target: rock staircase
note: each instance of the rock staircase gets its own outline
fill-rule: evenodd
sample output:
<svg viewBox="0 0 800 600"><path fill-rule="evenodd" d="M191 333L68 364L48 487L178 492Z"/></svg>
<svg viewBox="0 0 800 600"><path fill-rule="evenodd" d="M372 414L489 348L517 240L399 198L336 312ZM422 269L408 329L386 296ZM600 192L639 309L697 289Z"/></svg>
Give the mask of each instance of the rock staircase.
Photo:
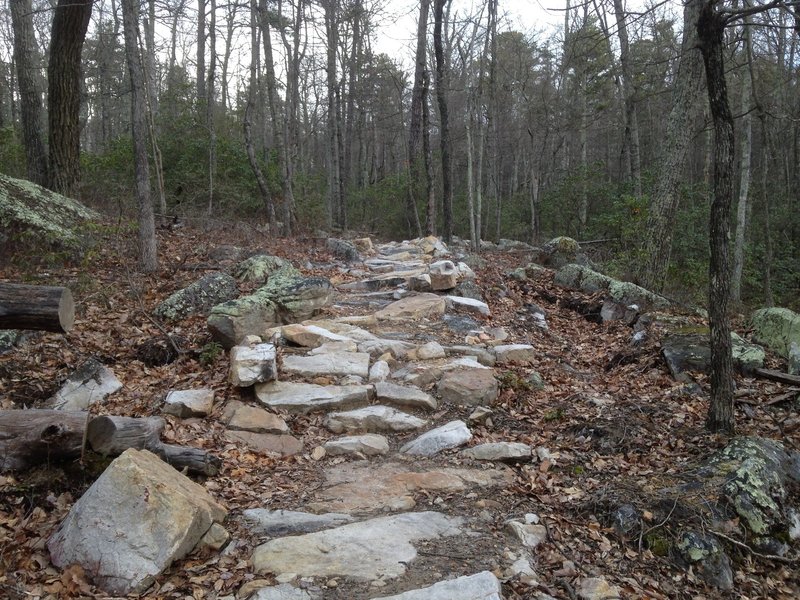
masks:
<svg viewBox="0 0 800 600"><path fill-rule="evenodd" d="M302 445L278 415L318 415L330 438L310 453L321 464L323 483L291 510L266 507L244 511L240 518L259 540L251 558L255 580L245 585L236 596L256 600L297 599L397 599L487 600L503 598L502 582L514 578L529 584L532 598L548 598L535 590L537 583L529 552L546 538L546 528L524 507L505 515L496 499L515 478L507 463L525 463L537 458L534 449L513 439L474 445L471 427L492 425L492 404L498 396L496 370L511 362L527 364L534 357L532 346L508 343L506 332L480 321L490 309L479 299L439 294L475 276L466 265L436 259L445 251L433 238L377 247L375 256L349 272L360 276L356 281L341 285L332 310L346 315L277 327L261 338L252 337L232 350L230 381L242 387L254 386L255 398L264 408L241 404L227 407L228 438L283 455L299 452Z"/></svg>

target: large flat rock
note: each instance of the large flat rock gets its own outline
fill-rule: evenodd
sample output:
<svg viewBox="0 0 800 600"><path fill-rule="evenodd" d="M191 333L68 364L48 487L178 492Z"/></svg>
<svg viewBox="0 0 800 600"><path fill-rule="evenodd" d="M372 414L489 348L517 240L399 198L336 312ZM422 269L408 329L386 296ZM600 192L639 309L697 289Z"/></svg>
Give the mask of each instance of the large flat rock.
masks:
<svg viewBox="0 0 800 600"><path fill-rule="evenodd" d="M414 494L421 490L437 493L456 493L478 488L486 488L509 485L513 480L513 472L504 467L491 469L447 468L415 469L414 465L390 461L377 465L372 462L361 461L335 465L325 470L325 484L316 492L314 500L306 507L314 512L335 512L353 514L365 514L383 511L411 510L415 505Z"/></svg>
<svg viewBox="0 0 800 600"><path fill-rule="evenodd" d="M47 542L53 564L61 568L74 564L80 564L98 586L115 595L124 595L141 592L150 586L156 577L174 561L188 554L215 522L222 522L227 514L226 509L216 502L206 490L148 451L128 449L111 464L75 504L57 530Z"/></svg>
<svg viewBox="0 0 800 600"><path fill-rule="evenodd" d="M397 406L415 408L427 410L435 410L437 407L437 400L430 395L416 387L406 386L384 381L375 383L376 399L381 402Z"/></svg>
<svg viewBox="0 0 800 600"><path fill-rule="evenodd" d="M446 302L444 298L435 294L429 293L422 293L407 297L392 303L375 313L376 319L387 321L404 321L425 318L439 318L444 314Z"/></svg>
<svg viewBox="0 0 800 600"><path fill-rule="evenodd" d="M304 577L331 577L340 576L360 581L373 581L379 579L394 579L403 575L418 553L413 543L460 534L462 519L458 517L450 517L434 512L420 512L381 517L315 533L275 539L257 547L251 560L256 573L292 573Z"/></svg>
<svg viewBox="0 0 800 600"><path fill-rule="evenodd" d="M503 600L500 582L494 574L488 571L484 571L473 575L460 577L451 580L439 582L429 587L412 590L396 595L373 598L373 600Z"/></svg>
<svg viewBox="0 0 800 600"><path fill-rule="evenodd" d="M443 402L460 405L475 406L489 406L497 399L499 392L498 383L494 376L494 371L478 365L473 366L465 364L443 374L437 385L437 390Z"/></svg>
<svg viewBox="0 0 800 600"><path fill-rule="evenodd" d="M369 402L372 386L366 385L323 386L315 384L276 381L255 386L256 398L265 405L276 410L281 410L294 414L303 414L317 411L342 410L363 406Z"/></svg>
<svg viewBox="0 0 800 600"><path fill-rule="evenodd" d="M297 323L281 327L281 335L290 342L299 346L315 348L325 343L334 342L353 342L352 338L335 333L317 325L305 325Z"/></svg>
<svg viewBox="0 0 800 600"><path fill-rule="evenodd" d="M329 414L325 422L325 426L334 433L355 432L371 433L382 432L405 432L421 428L426 424L424 420L387 406L377 405L354 410Z"/></svg>
<svg viewBox="0 0 800 600"><path fill-rule="evenodd" d="M243 517L248 526L249 531L261 535L273 537L281 537L289 535L305 534L336 527L355 521L352 516L340 513L334 513L316 514L299 511L258 509L243 510Z"/></svg>
<svg viewBox="0 0 800 600"><path fill-rule="evenodd" d="M80 411L88 409L92 404L101 403L110 395L121 389L123 385L109 368L103 365L94 359L88 359L68 378L64 384L49 402L52 409L71 411Z"/></svg>
<svg viewBox="0 0 800 600"><path fill-rule="evenodd" d="M473 436L463 421L455 420L427 432L401 447L400 451L406 454L424 456L432 456L446 449L458 447L467 443Z"/></svg>
<svg viewBox="0 0 800 600"><path fill-rule="evenodd" d="M283 356L282 372L308 377L323 376L342 376L353 375L367 379L369 372L370 355L365 353L351 352L332 352L334 353L318 354L306 356L290 355Z"/></svg>

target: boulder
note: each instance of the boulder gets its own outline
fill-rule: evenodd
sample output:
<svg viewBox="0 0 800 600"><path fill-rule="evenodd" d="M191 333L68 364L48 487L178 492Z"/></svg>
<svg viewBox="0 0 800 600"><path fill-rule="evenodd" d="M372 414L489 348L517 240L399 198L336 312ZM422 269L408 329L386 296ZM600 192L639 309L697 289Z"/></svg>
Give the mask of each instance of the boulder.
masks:
<svg viewBox="0 0 800 600"><path fill-rule="evenodd" d="M339 259L349 263L360 262L361 258L358 250L354 243L346 240L335 238L328 238L326 245L328 251Z"/></svg>
<svg viewBox="0 0 800 600"><path fill-rule="evenodd" d="M201 417L207 416L211 411L213 407L214 397L214 391L211 389L196 389L194 390L175 390L168 392L165 401L164 412L180 418Z"/></svg>
<svg viewBox="0 0 800 600"><path fill-rule="evenodd" d="M288 355L284 356L282 366L283 372L309 377L322 376L345 376L352 375L367 379L369 372L370 354L355 352L331 352L333 353L313 354L308 356Z"/></svg>
<svg viewBox="0 0 800 600"><path fill-rule="evenodd" d="M456 420L429 431L401 447L400 452L406 454L422 456L432 456L446 449L455 448L464 445L472 438L472 434L464 422Z"/></svg>
<svg viewBox="0 0 800 600"><path fill-rule="evenodd" d="M447 357L445 350L437 341L432 341L424 344L416 349L416 357L420 360L433 360Z"/></svg>
<svg viewBox="0 0 800 600"><path fill-rule="evenodd" d="M435 410L438 404L435 398L418 388L406 386L388 382L379 382L375 384L375 394L378 401L396 406L414 408L426 410Z"/></svg>
<svg viewBox="0 0 800 600"><path fill-rule="evenodd" d="M272 274L269 279L267 285L261 288L277 307L277 314L281 323L295 323L311 318L331 302L333 295L333 289L329 280L322 277L305 277L293 270L283 269Z"/></svg>
<svg viewBox="0 0 800 600"><path fill-rule="evenodd" d="M267 330L279 324L279 320L276 303L261 288L254 293L213 307L207 321L207 324L213 339L227 349L231 348L241 341L248 334L261 334Z"/></svg>
<svg viewBox="0 0 800 600"><path fill-rule="evenodd" d="M606 292L612 300L626 306L635 305L641 310L652 308L667 308L670 304L669 300L661 296L632 283L620 281L599 273L586 266L575 264L568 264L557 271L553 282L560 286L579 290L589 293L594 293L600 291Z"/></svg>
<svg viewBox="0 0 800 600"><path fill-rule="evenodd" d="M292 264L287 260L279 257L265 254L259 254L250 257L239 263L233 267L232 272L233 276L239 281L259 284L264 285L273 273L279 271L293 268Z"/></svg>
<svg viewBox="0 0 800 600"><path fill-rule="evenodd" d="M258 344L254 346L235 346L231 349L230 358L229 380L232 385L240 387L247 387L259 383L263 383L275 380L277 376L276 351L274 344Z"/></svg>
<svg viewBox="0 0 800 600"><path fill-rule="evenodd" d="M528 365L534 362L537 357L537 353L533 346L526 344L512 344L508 345L499 345L494 347L497 364L506 364L512 362Z"/></svg>
<svg viewBox="0 0 800 600"><path fill-rule="evenodd" d="M754 312L751 318L752 334L753 340L765 345L783 357L788 359L791 344L794 343L800 346L800 315L786 308L763 308Z"/></svg>
<svg viewBox="0 0 800 600"><path fill-rule="evenodd" d="M186 287L174 293L158 305L153 314L158 318L165 321L176 321L192 315L207 315L212 308L216 305L236 298L239 293L235 279L226 273L214 272L208 274Z"/></svg>
<svg viewBox="0 0 800 600"><path fill-rule="evenodd" d="M580 245L575 239L565 236L561 236L552 239L543 245L539 253L537 262L554 269L559 269L568 264L573 264L588 265L589 261L585 254L581 252Z"/></svg>
<svg viewBox="0 0 800 600"><path fill-rule="evenodd" d="M471 280L466 280L459 283L450 293L449 295L464 298L470 298L479 301L484 302L484 297L481 288Z"/></svg>
<svg viewBox="0 0 800 600"><path fill-rule="evenodd" d="M442 260L430 264L429 268L429 272L431 284L431 288L435 291L454 289L458 281L458 270L453 262L448 260Z"/></svg>
<svg viewBox="0 0 800 600"><path fill-rule="evenodd" d="M694 566L701 577L705 582L722 590L733 590L733 573L730 560L718 538L712 534L693 531L686 531L681 534L677 544L677 550L685 564Z"/></svg>
<svg viewBox="0 0 800 600"><path fill-rule="evenodd" d="M129 449L111 463L96 481L73 506L65 519L47 543L52 563L61 568L74 564L81 565L99 587L114 595L138 594L148 588L160 573L192 550L215 523L221 523L227 515L226 509L215 501L206 490L146 450Z"/></svg>
<svg viewBox="0 0 800 600"><path fill-rule="evenodd" d="M672 376L676 379L681 380L687 376L680 376L687 371L709 372L711 363L711 356L710 343L708 335L698 334L677 334L666 337L662 342L662 353ZM747 374L752 372L756 368L764 367L765 354L762 347L748 343L734 332L731 332L733 365L741 372Z"/></svg>
<svg viewBox="0 0 800 600"><path fill-rule="evenodd" d="M69 411L78 411L87 410L92 404L101 402L109 396L122 388L123 384L119 381L111 370L94 359L88 359L69 377L59 390L48 402L48 406L53 409Z"/></svg>

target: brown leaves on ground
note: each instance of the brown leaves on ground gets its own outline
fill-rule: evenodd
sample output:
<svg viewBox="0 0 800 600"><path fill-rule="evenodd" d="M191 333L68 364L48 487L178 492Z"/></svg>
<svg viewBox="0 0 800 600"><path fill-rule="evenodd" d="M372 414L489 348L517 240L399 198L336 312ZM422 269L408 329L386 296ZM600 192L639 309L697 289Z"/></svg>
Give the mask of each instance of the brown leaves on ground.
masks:
<svg viewBox="0 0 800 600"><path fill-rule="evenodd" d="M505 277L505 270L522 265L518 254L494 253L477 275L493 313L485 324L506 327L513 342L530 343L539 350L535 365L498 369L503 386L491 427L475 426L479 441L519 441L549 450L550 457L516 468L516 482L491 501L504 513L536 512L547 527L548 539L534 554L544 593L567 598L576 594L568 582L579 576L605 575L629 598L718 598L690 572L675 567L670 556L659 556L658 537L673 535L660 525L674 507L658 505L658 490L726 442L705 432L708 380L697 376L705 394L689 395L669 376L660 357L657 330L642 347L631 346L632 329L620 323L597 324L571 309L597 300L553 286L551 273L521 283ZM52 395L66 377L91 356L111 367L125 387L97 409L107 414L142 416L159 414L167 390L206 387L216 390L215 411L209 418L180 420L166 415L165 441L208 449L223 459L222 473L202 484L235 513L249 507L295 508L321 480L312 452L327 436L318 417L298 416L287 419L293 434L304 438L306 454L285 459L264 456L227 442L219 418L226 401L241 395L227 384L227 354L211 351L204 318L192 317L172 327L158 322L150 315L160 301L217 266L208 255L213 248L227 243L288 258L308 274L346 281L353 278L346 271L326 268L334 261L318 239L269 240L254 228L231 228L211 232L187 229L159 233L161 270L147 277L135 272L135 240L128 234L110 233L80 265L47 269L26 256L0 267L0 280L70 286L78 304L75 328L67 335L38 333L19 349L0 357L0 408L35 407ZM103 597L78 566L59 571L50 564L45 542L69 508L105 467L88 460L82 464L53 466L26 473L0 475L0 598L52 598ZM212 589L219 595L232 594L253 578L247 561L252 549L244 531L231 531L240 546L223 554L188 557L159 579L148 598L205 598ZM800 446L800 425L793 400L769 402L787 391L785 385L738 377L737 426L740 434L773 437L796 449ZM800 594L798 571L740 554L735 586L741 598L790 598ZM640 536L623 540L610 524L609 513L623 502L647 503ZM142 363L141 348L169 334L177 341L178 358L162 367ZM538 327L526 305L534 303L546 311L548 329ZM463 337L435 328L443 343L463 343ZM544 388L525 384L535 370L542 376ZM519 598L530 597L531 589L512 584Z"/></svg>

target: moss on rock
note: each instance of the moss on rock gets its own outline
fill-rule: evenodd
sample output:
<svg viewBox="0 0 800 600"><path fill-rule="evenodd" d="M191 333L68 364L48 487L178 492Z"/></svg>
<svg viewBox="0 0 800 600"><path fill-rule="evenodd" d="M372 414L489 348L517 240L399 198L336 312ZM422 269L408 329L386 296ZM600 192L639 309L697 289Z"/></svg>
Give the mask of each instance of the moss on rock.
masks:
<svg viewBox="0 0 800 600"><path fill-rule="evenodd" d="M763 308L754 312L751 318L751 323L753 330L753 339L767 346L785 358L788 357L792 341L800 346L800 315L786 308Z"/></svg>
<svg viewBox="0 0 800 600"><path fill-rule="evenodd" d="M185 288L179 290L163 301L154 311L157 317L166 321L173 321L181 319L193 314L201 314L206 313L217 304L231 300L239 294L234 278L224 273L216 272L208 274Z"/></svg>
<svg viewBox="0 0 800 600"><path fill-rule="evenodd" d="M556 273L554 281L557 285L580 290L589 293L604 291L616 302L626 305L636 304L640 309L649 308L665 308L670 305L669 301L665 298L630 282L623 282L597 272L588 267L576 264L567 264Z"/></svg>

